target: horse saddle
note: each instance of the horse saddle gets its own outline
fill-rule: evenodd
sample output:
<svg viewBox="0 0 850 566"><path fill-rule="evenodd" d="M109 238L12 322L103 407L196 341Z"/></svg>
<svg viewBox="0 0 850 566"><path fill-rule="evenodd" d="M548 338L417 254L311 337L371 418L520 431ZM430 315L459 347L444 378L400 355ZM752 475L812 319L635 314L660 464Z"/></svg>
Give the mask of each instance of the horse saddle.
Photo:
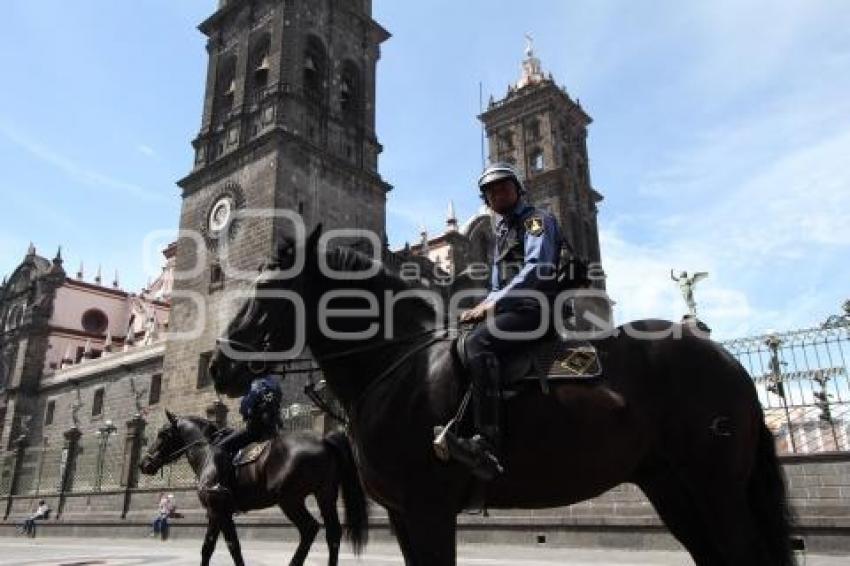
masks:
<svg viewBox="0 0 850 566"><path fill-rule="evenodd" d="M527 384L537 382L544 394L549 392L549 383L593 381L599 380L603 373L598 353L591 342L579 340L570 340L554 332L536 341L529 342L528 348L514 353L500 355L502 387L507 391L516 390ZM455 346L460 359L466 366L465 342L468 331L463 331L458 337Z"/></svg>
<svg viewBox="0 0 850 566"><path fill-rule="evenodd" d="M271 442L271 439L252 443L237 452L233 459L233 466L242 466L256 461L268 448Z"/></svg>

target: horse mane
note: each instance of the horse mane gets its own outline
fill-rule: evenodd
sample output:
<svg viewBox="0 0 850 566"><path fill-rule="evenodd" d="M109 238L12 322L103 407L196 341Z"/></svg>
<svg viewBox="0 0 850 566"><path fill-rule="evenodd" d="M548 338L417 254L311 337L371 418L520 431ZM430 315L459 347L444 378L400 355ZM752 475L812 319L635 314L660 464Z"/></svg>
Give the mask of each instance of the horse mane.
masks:
<svg viewBox="0 0 850 566"><path fill-rule="evenodd" d="M326 256L328 266L337 271L351 272L364 271L374 269L375 259L351 247L335 247L327 251ZM399 275L388 269L383 263L379 262L380 267L375 275L359 281L371 292L377 297L382 297L385 291L396 293L419 290ZM411 296L404 299L399 306L405 310L405 314L417 322L422 323L433 322L437 314L433 304L420 296Z"/></svg>
<svg viewBox="0 0 850 566"><path fill-rule="evenodd" d="M250 327L255 325L256 316L258 308L256 294L253 293L245 299L245 302L236 315L227 326L227 334L229 335L241 332ZM256 281L253 288L256 290Z"/></svg>
<svg viewBox="0 0 850 566"><path fill-rule="evenodd" d="M367 271L374 268L375 259L349 246L339 246L328 249L326 253L326 263L332 270L348 272ZM396 293L418 289L388 268L380 261L380 268L375 275L361 281L377 296L382 295L384 291L392 291ZM404 306L412 311L408 314L420 322L427 320L434 320L436 313L433 304L418 296L412 296L404 300ZM292 261L292 255L293 243L283 238L278 244L276 253L266 267L271 268L278 268ZM245 309L245 313L235 329L240 329L251 324L254 309L252 296L250 307Z"/></svg>
<svg viewBox="0 0 850 566"><path fill-rule="evenodd" d="M212 434L218 431L219 429L217 425L211 421L201 417L191 415L183 417L183 418L188 421L201 430L203 435L208 438Z"/></svg>

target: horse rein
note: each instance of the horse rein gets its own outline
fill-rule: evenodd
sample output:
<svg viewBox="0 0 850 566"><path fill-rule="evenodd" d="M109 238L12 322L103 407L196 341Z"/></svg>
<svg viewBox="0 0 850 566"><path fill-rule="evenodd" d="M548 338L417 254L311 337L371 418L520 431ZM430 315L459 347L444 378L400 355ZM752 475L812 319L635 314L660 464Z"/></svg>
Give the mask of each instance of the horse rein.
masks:
<svg viewBox="0 0 850 566"><path fill-rule="evenodd" d="M195 446L203 444L209 444L209 441L206 439L200 439L187 444L180 448L170 453L164 458L158 458L161 462L160 466L163 466L169 464L187 452L187 451Z"/></svg>
<svg viewBox="0 0 850 566"><path fill-rule="evenodd" d="M441 336L434 336L427 340L410 349L392 363L366 386L357 397L352 404L352 408L356 410L363 401L363 399L379 385L389 377L405 362L415 354L431 346L436 343L446 339L449 335L449 328L443 329L432 329L427 332L432 333L442 331L446 333Z"/></svg>
<svg viewBox="0 0 850 566"><path fill-rule="evenodd" d="M323 360L332 360L352 355L381 349L393 345L414 340L421 337L430 335L439 332L448 331L448 328L444 326L435 328L427 329L417 333L374 344L370 344L341 351L322 356Z"/></svg>

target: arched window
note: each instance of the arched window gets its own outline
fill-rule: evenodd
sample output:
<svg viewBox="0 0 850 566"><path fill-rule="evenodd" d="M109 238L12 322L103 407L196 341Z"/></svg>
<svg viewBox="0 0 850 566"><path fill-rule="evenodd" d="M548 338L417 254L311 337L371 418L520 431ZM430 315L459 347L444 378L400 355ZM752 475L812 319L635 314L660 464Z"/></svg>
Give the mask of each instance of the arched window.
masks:
<svg viewBox="0 0 850 566"><path fill-rule="evenodd" d="M10 330L18 327L22 321L23 311L22 307L19 305L14 305L9 311L6 319L5 330Z"/></svg>
<svg viewBox="0 0 850 566"><path fill-rule="evenodd" d="M544 156L543 151L539 149L535 149L530 153L529 163L531 171L536 173L544 170L545 163L544 162Z"/></svg>
<svg viewBox="0 0 850 566"><path fill-rule="evenodd" d="M214 102L217 117L222 118L232 108L234 101L236 89L235 79L236 63L236 56L231 54L221 56L216 76L216 87Z"/></svg>
<svg viewBox="0 0 850 566"><path fill-rule="evenodd" d="M512 130L505 130L499 134L498 140L498 144L500 149L506 151L512 151L514 148L514 138Z"/></svg>
<svg viewBox="0 0 850 566"><path fill-rule="evenodd" d="M358 68L352 61L346 61L343 65L340 80L340 88L339 95L340 111L343 119L355 122L360 120L361 111L362 91L360 73Z"/></svg>
<svg viewBox="0 0 850 566"><path fill-rule="evenodd" d="M270 49L270 35L266 32L255 41L251 51L250 64L252 83L256 90L264 89L268 85L270 68L270 61L269 57Z"/></svg>
<svg viewBox="0 0 850 566"><path fill-rule="evenodd" d="M540 121L535 118L530 120L526 124L526 137L528 141L534 141L540 139L541 136Z"/></svg>
<svg viewBox="0 0 850 566"><path fill-rule="evenodd" d="M325 94L327 70L327 58L324 46L318 38L314 36L308 36L303 61L303 90L305 98L316 103L322 103L325 99Z"/></svg>

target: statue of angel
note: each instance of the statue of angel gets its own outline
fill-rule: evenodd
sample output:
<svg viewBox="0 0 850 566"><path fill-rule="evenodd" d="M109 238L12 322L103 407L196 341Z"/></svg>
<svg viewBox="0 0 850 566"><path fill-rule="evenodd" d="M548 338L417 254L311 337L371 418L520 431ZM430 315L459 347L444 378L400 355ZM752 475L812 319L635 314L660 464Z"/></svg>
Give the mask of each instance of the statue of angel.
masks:
<svg viewBox="0 0 850 566"><path fill-rule="evenodd" d="M690 276L687 271L681 271L677 277L671 268L671 279L677 283L689 310L689 317L697 318L696 307L696 302L694 298L694 286L700 281L708 277L708 272L697 272Z"/></svg>

